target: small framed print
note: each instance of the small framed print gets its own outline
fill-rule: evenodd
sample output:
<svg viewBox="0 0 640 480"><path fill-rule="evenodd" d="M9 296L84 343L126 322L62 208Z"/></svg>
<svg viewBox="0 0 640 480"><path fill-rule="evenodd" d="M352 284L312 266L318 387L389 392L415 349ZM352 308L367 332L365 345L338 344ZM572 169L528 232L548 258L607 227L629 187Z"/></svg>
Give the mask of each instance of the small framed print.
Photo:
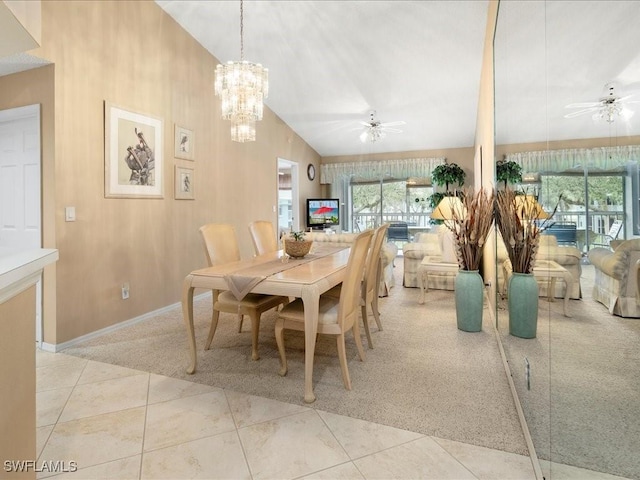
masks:
<svg viewBox="0 0 640 480"><path fill-rule="evenodd" d="M194 191L194 169L192 168L184 167L176 165L175 168L175 199L182 200L195 200Z"/></svg>
<svg viewBox="0 0 640 480"><path fill-rule="evenodd" d="M194 132L186 128L180 126L176 124L175 127L175 149L174 156L177 158L194 161L195 160L194 153Z"/></svg>

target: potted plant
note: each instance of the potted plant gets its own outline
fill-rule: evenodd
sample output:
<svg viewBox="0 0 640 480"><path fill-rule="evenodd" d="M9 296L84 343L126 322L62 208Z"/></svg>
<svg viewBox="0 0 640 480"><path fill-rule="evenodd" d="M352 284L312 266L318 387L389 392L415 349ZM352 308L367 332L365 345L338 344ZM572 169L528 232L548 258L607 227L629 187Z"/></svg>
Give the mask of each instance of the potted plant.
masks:
<svg viewBox="0 0 640 480"><path fill-rule="evenodd" d="M493 222L494 202L494 191L481 188L475 192L470 189L457 196L449 197L450 212L444 215L446 219L443 224L450 230L452 234L460 269L455 280L455 296L457 325L460 330L470 332L479 332L482 328L484 282L479 272L480 264L486 240L489 234Z"/></svg>
<svg viewBox="0 0 640 480"><path fill-rule="evenodd" d="M512 335L524 338L535 338L537 329L538 295L538 286L533 274L533 270L542 232L551 224L550 220L557 208L557 204L551 215L544 212L533 195L518 194L508 187L496 193L495 221L507 251L512 273L508 281L507 286L509 317L509 330Z"/></svg>
<svg viewBox="0 0 640 480"><path fill-rule="evenodd" d="M284 238L284 246L285 252L288 256L296 258L301 258L308 254L314 241L305 239L305 231L296 231L298 232L290 231L288 238Z"/></svg>
<svg viewBox="0 0 640 480"><path fill-rule="evenodd" d="M466 176L464 170L455 163L450 164L446 162L435 167L432 172L432 183L438 186L445 186L447 192L449 189L449 184L456 184L460 187L463 186Z"/></svg>
<svg viewBox="0 0 640 480"><path fill-rule="evenodd" d="M449 192L449 185L457 185L459 188L463 186L466 176L464 170L455 163L446 163L440 164L433 169L431 176L433 184L437 186L445 186L445 192L434 192L429 198L429 203L432 211L436 208L442 199L446 196L455 196L456 192ZM436 224L441 224L442 220L431 219L429 223Z"/></svg>
<svg viewBox="0 0 640 480"><path fill-rule="evenodd" d="M504 160L496 162L496 182L504 182L504 187L507 188L508 184L516 184L522 182L522 168L519 164L514 161L506 161Z"/></svg>

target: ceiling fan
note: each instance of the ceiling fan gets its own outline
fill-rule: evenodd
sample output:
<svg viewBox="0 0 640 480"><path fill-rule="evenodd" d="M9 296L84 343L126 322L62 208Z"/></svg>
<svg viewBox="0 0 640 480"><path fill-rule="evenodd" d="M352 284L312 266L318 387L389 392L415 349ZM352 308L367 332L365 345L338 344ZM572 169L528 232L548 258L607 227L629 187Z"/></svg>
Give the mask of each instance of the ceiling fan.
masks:
<svg viewBox="0 0 640 480"><path fill-rule="evenodd" d="M386 122L384 123L377 120L375 111L370 111L370 120L367 122L359 122L365 127L359 137L362 143L370 142L373 143L385 137L387 133L400 133L403 131L394 127L403 125L407 122L402 121Z"/></svg>
<svg viewBox="0 0 640 480"><path fill-rule="evenodd" d="M614 83L607 83L603 88L602 94L597 102L588 102L568 104L564 108L576 108L581 109L564 115L564 118L573 118L585 114L593 112L592 118L595 120L602 119L612 124L618 116L624 119L628 119L635 113L627 107L629 104L640 103L640 100L627 100L637 94L621 96L620 88Z"/></svg>

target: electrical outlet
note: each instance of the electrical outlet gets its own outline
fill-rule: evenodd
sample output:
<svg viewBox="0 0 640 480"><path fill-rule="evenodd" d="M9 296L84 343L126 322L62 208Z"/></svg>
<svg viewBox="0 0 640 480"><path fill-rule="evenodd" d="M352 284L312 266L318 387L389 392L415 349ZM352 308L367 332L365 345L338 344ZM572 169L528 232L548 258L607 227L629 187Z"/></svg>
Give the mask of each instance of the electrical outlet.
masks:
<svg viewBox="0 0 640 480"><path fill-rule="evenodd" d="M130 294L129 284L128 283L124 283L122 286L121 292L122 294L122 299L128 299Z"/></svg>

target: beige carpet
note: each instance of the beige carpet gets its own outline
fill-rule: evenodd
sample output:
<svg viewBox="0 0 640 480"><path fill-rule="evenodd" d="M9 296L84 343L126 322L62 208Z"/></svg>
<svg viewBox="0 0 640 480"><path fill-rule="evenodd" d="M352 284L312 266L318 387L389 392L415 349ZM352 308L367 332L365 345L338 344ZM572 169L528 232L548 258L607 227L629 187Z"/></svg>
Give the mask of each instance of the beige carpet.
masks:
<svg viewBox="0 0 640 480"><path fill-rule="evenodd" d="M537 339L519 339L508 334L508 313L502 303L498 313L501 334L516 386L538 457L555 462L640 480L640 319L621 318L610 314L603 305L591 299L593 280L593 267L585 264L581 280L583 299L570 301L571 318L564 317L560 299L550 304L543 299L539 302L539 314ZM524 358L531 362L531 389L527 390L524 376Z"/></svg>
<svg viewBox="0 0 640 480"><path fill-rule="evenodd" d="M347 391L343 388L334 339L319 337L315 358L314 388L317 398L314 408L440 437L521 454L528 453L503 367L489 313L485 307L485 324L481 333L465 333L456 328L453 292L433 290L428 293L427 304L418 305L418 288L402 288L402 258L397 258L395 271L396 283L389 297L381 299L383 332L373 328L374 350L367 350L366 362L359 362L351 334L347 348L353 390ZM66 349L65 353L292 403L303 404L304 345L302 333L286 331L285 338L290 373L284 378L278 375L279 364L274 334L274 313L269 312L263 316L260 335L260 360L256 362L250 360L251 344L248 319L242 333L237 333L237 322L233 315L222 314L211 351L202 351L209 327L210 299L206 298L195 302L195 323L198 352L198 369L194 375L187 375L188 353L185 328L179 308L74 347Z"/></svg>

